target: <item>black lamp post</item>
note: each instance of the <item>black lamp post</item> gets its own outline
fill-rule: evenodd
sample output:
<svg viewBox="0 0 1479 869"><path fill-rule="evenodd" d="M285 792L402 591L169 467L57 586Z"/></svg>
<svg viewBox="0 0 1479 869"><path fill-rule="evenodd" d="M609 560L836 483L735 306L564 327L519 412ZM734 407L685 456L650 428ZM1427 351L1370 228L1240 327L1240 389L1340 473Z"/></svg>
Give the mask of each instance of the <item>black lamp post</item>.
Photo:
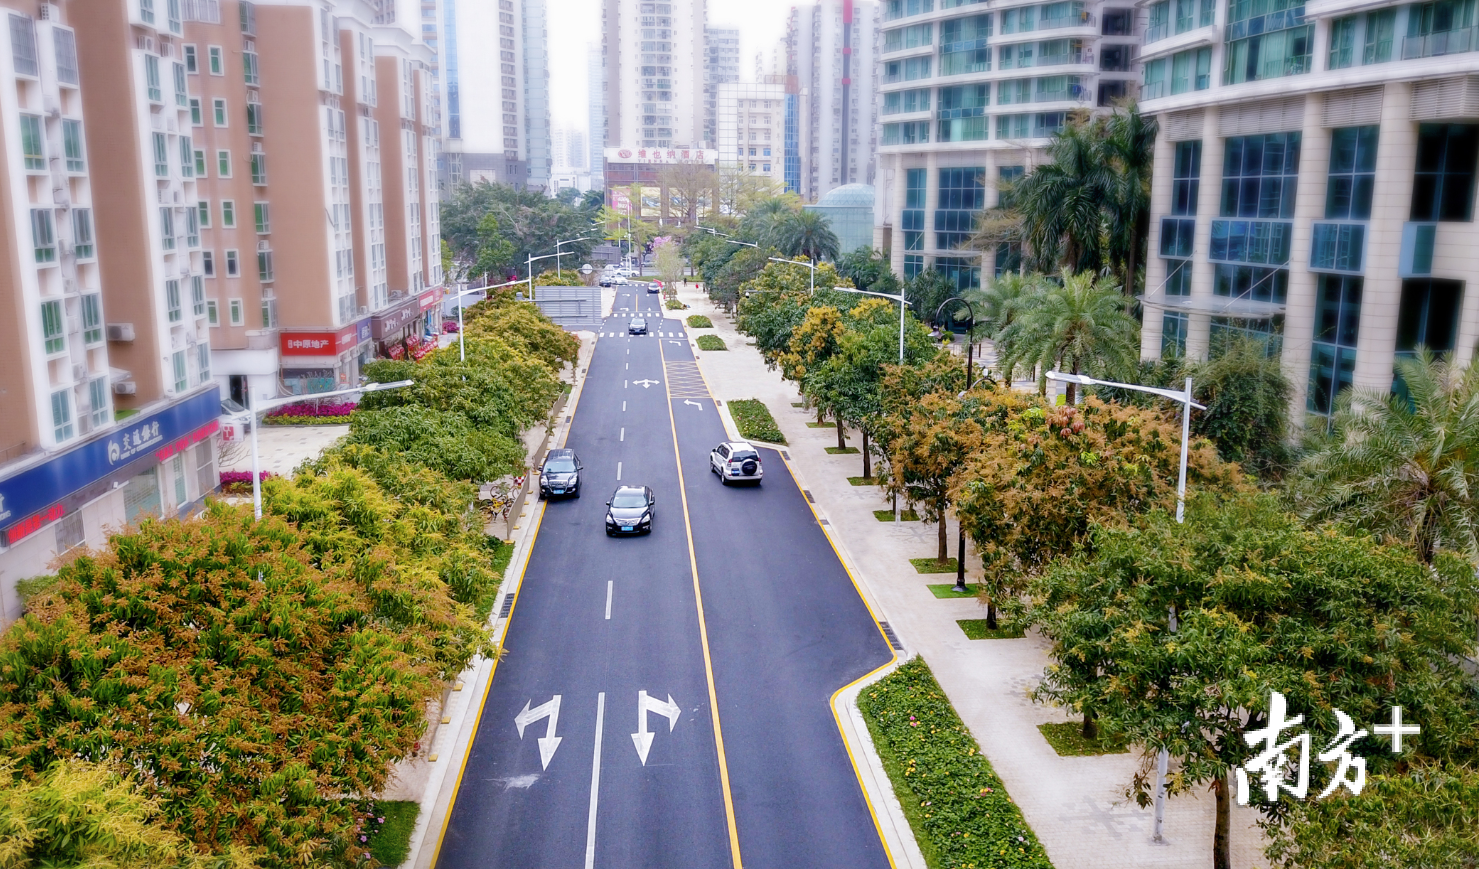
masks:
<svg viewBox="0 0 1479 869"><path fill-rule="evenodd" d="M939 306L933 319L936 324L941 323L941 314L947 305L956 302L966 305L970 313L970 333L968 333L965 391L969 391L972 385L973 341L968 339L973 337L975 315L973 305L966 299L959 297L952 297L947 299ZM968 591L965 581L965 567L966 545L963 523L959 530L957 566L957 580L953 592L964 593Z"/></svg>

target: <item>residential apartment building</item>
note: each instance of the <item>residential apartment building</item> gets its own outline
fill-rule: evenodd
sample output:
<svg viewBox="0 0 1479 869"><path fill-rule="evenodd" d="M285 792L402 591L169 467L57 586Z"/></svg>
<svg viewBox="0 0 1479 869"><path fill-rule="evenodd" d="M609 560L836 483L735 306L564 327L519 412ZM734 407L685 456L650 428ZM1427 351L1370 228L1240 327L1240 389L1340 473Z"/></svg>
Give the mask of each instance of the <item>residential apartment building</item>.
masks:
<svg viewBox="0 0 1479 869"><path fill-rule="evenodd" d="M768 177L779 184L785 184L785 140L788 98L785 76L768 76L766 81L724 84L719 86L717 110L718 158L720 165L737 167L751 175Z"/></svg>
<svg viewBox="0 0 1479 869"><path fill-rule="evenodd" d="M704 126L704 147L715 147L719 137L719 123L718 118L720 89L723 85L738 82L740 78L740 32L738 28L705 27L705 52L703 78L705 107Z"/></svg>
<svg viewBox="0 0 1479 869"><path fill-rule="evenodd" d="M603 0L603 57L605 72L606 149L708 149L705 138L705 98L704 91L706 0Z"/></svg>
<svg viewBox="0 0 1479 869"><path fill-rule="evenodd" d="M1240 3L1153 4L1146 33L1144 110L1158 116L1161 132L1157 141L1142 356L1208 355L1224 333L1249 334L1268 341L1294 388L1292 416L1303 427L1324 425L1341 390L1353 386L1383 390L1395 388L1394 361L1422 346L1469 363L1479 332L1479 296L1468 284L1479 271L1479 237L1473 221L1476 162L1479 158L1479 45L1473 2L1381 3L1323 0L1274 10Z"/></svg>
<svg viewBox="0 0 1479 869"><path fill-rule="evenodd" d="M545 0L442 0L441 54L438 61L444 120L444 186L484 180L533 188L547 188L553 166L549 103L549 58Z"/></svg>
<svg viewBox="0 0 1479 869"><path fill-rule="evenodd" d="M286 393L322 392L359 384L362 364L405 347L440 289L439 257L426 254L439 245L435 211L436 140L427 70L430 51L390 9L360 0L293 0L256 4L240 0L220 0L219 13L189 21L184 49L197 142L197 219L202 228L206 318L212 327L216 375L226 394L245 406Z"/></svg>
<svg viewBox="0 0 1479 869"><path fill-rule="evenodd" d="M807 202L816 202L835 187L856 183L875 184L878 125L877 81L879 76L880 4L866 0L822 0L792 8L787 40L787 71L797 78L799 193Z"/></svg>
<svg viewBox="0 0 1479 869"><path fill-rule="evenodd" d="M1005 244L993 254L964 249L984 208L1000 205L1001 183L1018 178L1043 159L1043 149L1073 111L1106 112L1115 101L1135 93L1135 53L1141 29L1131 4L1107 0L997 3L990 12L964 0L885 0L879 69L881 129L876 187L875 247L889 252L894 270L908 280L930 266L954 279L962 289L979 286L983 267L991 272L1009 266L1013 253Z"/></svg>
<svg viewBox="0 0 1479 869"><path fill-rule="evenodd" d="M221 405L212 376L194 210L194 163L179 4L144 0L99 0L86 6L8 2L0 3L8 26L0 58L0 126L3 130L0 235L7 278L0 293L0 338L7 348L0 361L0 383L9 411L0 418L0 625L20 615L15 581L45 572L57 556L81 545L102 545L108 528L189 511L217 484L213 435Z"/></svg>
<svg viewBox="0 0 1479 869"><path fill-rule="evenodd" d="M587 49L588 149L587 167L591 176L590 184L593 189L604 189L604 151L606 143L605 78L605 69L600 46L591 43Z"/></svg>

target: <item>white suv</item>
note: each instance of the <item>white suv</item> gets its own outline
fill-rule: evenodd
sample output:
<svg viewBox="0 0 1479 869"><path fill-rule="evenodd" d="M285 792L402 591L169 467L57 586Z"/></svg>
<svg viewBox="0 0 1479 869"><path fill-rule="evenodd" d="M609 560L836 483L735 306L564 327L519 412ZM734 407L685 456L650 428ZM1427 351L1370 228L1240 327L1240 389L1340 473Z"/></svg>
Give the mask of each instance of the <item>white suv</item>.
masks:
<svg viewBox="0 0 1479 869"><path fill-rule="evenodd" d="M752 481L759 484L763 477L763 470L761 458L757 450L749 442L722 442L710 452L710 470L718 475L724 485L739 481Z"/></svg>

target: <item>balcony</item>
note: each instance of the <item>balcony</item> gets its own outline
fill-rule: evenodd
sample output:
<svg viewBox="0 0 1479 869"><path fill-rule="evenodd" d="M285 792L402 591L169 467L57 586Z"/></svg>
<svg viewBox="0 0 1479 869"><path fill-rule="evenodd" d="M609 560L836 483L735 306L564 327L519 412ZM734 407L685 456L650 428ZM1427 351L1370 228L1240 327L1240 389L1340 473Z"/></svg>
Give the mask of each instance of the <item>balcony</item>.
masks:
<svg viewBox="0 0 1479 869"><path fill-rule="evenodd" d="M1460 29L1435 32L1419 36L1402 38L1402 60L1442 56L1473 51L1479 44L1479 38L1475 38L1479 27L1470 27Z"/></svg>

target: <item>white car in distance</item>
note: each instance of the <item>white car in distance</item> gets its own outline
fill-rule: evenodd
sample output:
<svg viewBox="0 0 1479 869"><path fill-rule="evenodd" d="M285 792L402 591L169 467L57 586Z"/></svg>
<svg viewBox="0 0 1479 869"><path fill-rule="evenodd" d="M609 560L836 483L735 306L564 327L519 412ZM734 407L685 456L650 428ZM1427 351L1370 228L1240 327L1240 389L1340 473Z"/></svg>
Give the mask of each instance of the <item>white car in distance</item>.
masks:
<svg viewBox="0 0 1479 869"><path fill-rule="evenodd" d="M710 470L718 475L725 486L733 482L752 482L759 484L763 477L762 460L757 450L746 441L721 442L710 452Z"/></svg>

